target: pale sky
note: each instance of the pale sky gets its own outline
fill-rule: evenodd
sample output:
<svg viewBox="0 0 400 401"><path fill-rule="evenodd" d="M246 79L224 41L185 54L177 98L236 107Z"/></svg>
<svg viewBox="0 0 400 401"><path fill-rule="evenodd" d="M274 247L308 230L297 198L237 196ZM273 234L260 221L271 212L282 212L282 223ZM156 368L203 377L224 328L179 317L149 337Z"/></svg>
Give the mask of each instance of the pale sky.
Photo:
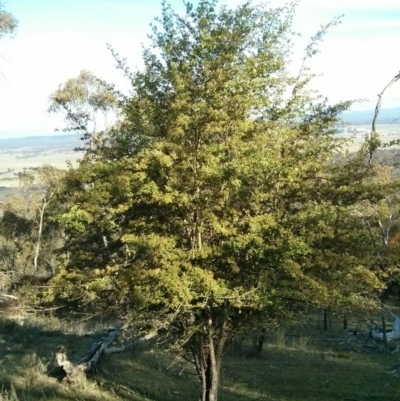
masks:
<svg viewBox="0 0 400 401"><path fill-rule="evenodd" d="M128 59L128 64L133 67L141 65L141 43L147 43L147 35L150 31L149 24L160 14L162 0L6 0L3 5L20 21L16 38L3 40L0 44L0 54L5 60L0 59L0 108L0 137L50 134L57 128L63 128L62 120L47 115L48 96L63 82L78 75L83 68L108 81L124 85L120 72L116 70L114 61L106 47L106 43L111 43L117 52ZM341 14L345 14L342 24L332 29L320 46L321 52L311 64L312 71L323 74L312 84L333 102L346 99L367 98L367 102L357 105L355 109L374 109L378 94L400 69L400 0L304 0L298 5L294 28L301 34L296 55L300 56L309 38L319 27ZM382 108L400 107L400 81L384 96ZM183 9L182 0L169 0L175 9ZM281 6L287 1L281 0L270 0L271 6ZM223 0L230 5L241 4L240 0Z"/></svg>

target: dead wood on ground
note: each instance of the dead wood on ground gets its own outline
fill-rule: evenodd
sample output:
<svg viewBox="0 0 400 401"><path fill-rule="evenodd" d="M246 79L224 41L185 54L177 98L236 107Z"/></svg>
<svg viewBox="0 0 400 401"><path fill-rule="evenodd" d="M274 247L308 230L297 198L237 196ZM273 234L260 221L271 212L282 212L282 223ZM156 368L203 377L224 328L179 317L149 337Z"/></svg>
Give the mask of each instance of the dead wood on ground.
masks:
<svg viewBox="0 0 400 401"><path fill-rule="evenodd" d="M140 345L153 339L157 334L157 332L153 332L122 345L111 347L109 346L119 338L123 331L120 327L112 330L108 336L108 337L100 341L93 343L86 355L81 358L75 363L70 361L67 356L65 347L63 346L58 347L55 357L57 366L61 368L65 375L63 381L70 383L74 383L80 380L85 374L94 370L99 361L102 356L125 351Z"/></svg>

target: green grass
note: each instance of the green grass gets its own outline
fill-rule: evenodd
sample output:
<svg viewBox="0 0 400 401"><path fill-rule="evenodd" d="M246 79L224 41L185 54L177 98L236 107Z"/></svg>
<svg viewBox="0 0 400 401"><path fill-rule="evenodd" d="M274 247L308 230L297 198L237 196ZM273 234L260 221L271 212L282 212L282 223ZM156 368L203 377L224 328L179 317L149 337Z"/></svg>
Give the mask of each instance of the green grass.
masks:
<svg viewBox="0 0 400 401"><path fill-rule="evenodd" d="M31 319L21 324L8 320L0 320L0 401L81 400L181 401L198 400L198 382L191 369L185 362L156 347L133 350L124 354L115 354L103 358L95 375L73 385L60 382L47 374L54 368L54 353L58 345L64 344L72 361L85 354L93 339L83 334L87 331L101 330L100 322L95 327L82 323L73 323L51 319ZM288 328L268 335L261 356L257 358L249 358L251 341L245 342L226 356L222 370L221 401L248 401L259 400L282 401L320 401L347 400L400 401L400 378L385 372L399 362L400 354L371 352L363 348L361 339L334 329L324 332L314 325L311 329Z"/></svg>

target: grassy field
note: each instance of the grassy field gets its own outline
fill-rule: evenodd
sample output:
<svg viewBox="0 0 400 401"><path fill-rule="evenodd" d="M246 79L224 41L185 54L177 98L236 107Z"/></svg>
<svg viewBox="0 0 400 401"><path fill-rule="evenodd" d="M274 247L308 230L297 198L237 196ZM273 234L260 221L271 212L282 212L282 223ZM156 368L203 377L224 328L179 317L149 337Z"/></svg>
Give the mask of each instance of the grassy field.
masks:
<svg viewBox="0 0 400 401"><path fill-rule="evenodd" d="M13 187L18 186L18 173L27 170L36 168L45 164L49 164L61 169L67 168L67 160L76 165L78 159L82 158L82 152L77 152L73 149L81 145L76 135L61 135L57 136L19 138L9 139L0 139L0 187Z"/></svg>
<svg viewBox="0 0 400 401"><path fill-rule="evenodd" d="M400 124L377 124L377 131L381 137L382 143L388 143L392 141L400 139ZM352 134L346 134L345 136L352 140L348 145L349 152L356 152L364 141L365 139L365 134L369 134L371 130L371 124L367 125L357 125L356 128L360 129L364 129L365 131L364 133Z"/></svg>
<svg viewBox="0 0 400 401"><path fill-rule="evenodd" d="M84 322L68 322L50 318L45 319L31 318L21 322L4 318L0 323L0 400L26 401L37 400L120 400L143 401L179 401L198 400L198 382L190 366L177 357L154 345L120 354L110 355L101 360L96 374L74 385L59 382L54 376L54 353L58 345L65 345L72 360L85 354L94 338L84 335L89 331L103 331L106 324L97 323L95 327ZM331 401L335 400L359 401L363 400L384 401L400 400L400 378L386 372L399 361L399 353L380 353L363 347L364 339L333 328L326 332L320 329L321 323L313 317L308 325L294 326L269 335L263 352L259 358L249 358L250 343L245 342L231 351L226 358L223 366L220 401L251 401L260 400L283 401Z"/></svg>

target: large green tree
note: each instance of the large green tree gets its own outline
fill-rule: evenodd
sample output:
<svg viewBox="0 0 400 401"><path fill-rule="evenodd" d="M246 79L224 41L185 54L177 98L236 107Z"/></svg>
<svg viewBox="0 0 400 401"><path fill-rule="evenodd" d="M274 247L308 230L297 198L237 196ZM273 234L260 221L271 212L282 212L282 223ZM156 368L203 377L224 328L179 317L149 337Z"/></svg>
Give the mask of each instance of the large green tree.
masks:
<svg viewBox="0 0 400 401"><path fill-rule="evenodd" d="M366 179L372 172L362 153L341 165L334 162L333 154L341 150L343 142L331 134L341 114L351 103L347 102L331 105L306 90L311 77L303 66L298 75L292 76L288 70L291 51L293 6L277 9L247 3L232 10L211 0L200 0L196 8L187 2L184 16L177 15L167 3L163 3L162 16L153 27L152 45L143 52L144 70L131 73L132 95L124 107L125 121L111 133L110 150L100 158L85 157L76 171L72 169L67 176L63 200L65 208L58 218L68 237L69 261L56 280L63 285L61 296L79 296L81 301L101 305L144 328L164 327L181 351L193 361L202 385L202 401L217 401L222 357L235 334L257 324L287 317L297 308L313 305L327 307L340 304L356 305L380 285L379 280L350 245L352 232L346 229L355 218L353 205L362 200L383 198L385 188ZM325 32L325 27L312 41L307 54L315 54L315 41Z"/></svg>

